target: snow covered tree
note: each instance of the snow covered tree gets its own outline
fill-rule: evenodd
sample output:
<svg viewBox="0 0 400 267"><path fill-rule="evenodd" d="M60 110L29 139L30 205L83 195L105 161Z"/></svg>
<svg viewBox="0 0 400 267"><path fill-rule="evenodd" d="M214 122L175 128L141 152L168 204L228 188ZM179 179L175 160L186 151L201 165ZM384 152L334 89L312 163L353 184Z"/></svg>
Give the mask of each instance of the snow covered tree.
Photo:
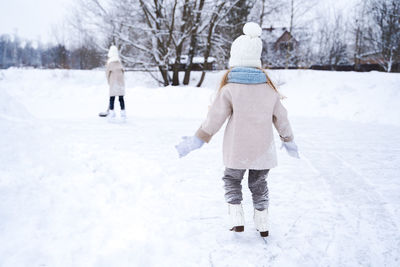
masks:
<svg viewBox="0 0 400 267"><path fill-rule="evenodd" d="M168 66L170 57L173 55L172 43L175 24L175 14L177 6L177 0L172 1L162 0L155 0L151 3L141 0L139 0L141 9L144 15L144 21L146 26L144 43L142 44L130 43L136 48L149 55L152 60L157 66L161 74L163 83L166 86L171 83L171 79L168 73Z"/></svg>
<svg viewBox="0 0 400 267"><path fill-rule="evenodd" d="M121 53L121 58L126 66L138 67L148 71L156 80L165 85L169 85L171 81L168 71L169 58L173 55L172 42L172 34L174 33L175 13L177 6L177 0L156 0L152 1L134 0L119 0L111 1L85 0L80 0L79 4L75 13L80 15L84 24L91 25L91 29L87 29L88 34L98 40L98 45L105 55L108 48L111 44L115 44L119 49ZM151 72L157 68L162 78L159 78Z"/></svg>
<svg viewBox="0 0 400 267"><path fill-rule="evenodd" d="M203 47L203 60L204 64L207 64L212 52L219 55L219 60L222 61L225 67L229 57L230 46L233 40L242 34L242 29L244 24L247 20L254 2L255 1L233 0L230 1L219 1L210 8L211 11L205 22L207 26L206 30L207 34L202 40ZM197 85L199 87L203 84L206 73L203 68L200 79Z"/></svg>
<svg viewBox="0 0 400 267"><path fill-rule="evenodd" d="M338 13L332 21L330 18L322 18L319 22L320 25L317 33L318 47L317 45L318 50L316 59L319 64L323 64L330 65L334 70L340 64L349 64L348 54L347 37L347 33L345 23L343 17L341 13Z"/></svg>
<svg viewBox="0 0 400 267"><path fill-rule="evenodd" d="M257 22L261 27L272 25L279 19L279 16L281 12L285 5L284 1L266 0L259 0L261 1L256 1L255 5L254 3L253 9L250 15L251 20Z"/></svg>
<svg viewBox="0 0 400 267"><path fill-rule="evenodd" d="M193 59L197 50L198 46L199 35L200 25L202 17L201 17L203 9L205 4L205 0L198 0L200 1L195 1L195 4L193 8L193 26L191 29L190 36L190 40L188 46L188 57L186 62L184 79L183 82L184 85L188 85L190 81L191 69L192 71L193 63Z"/></svg>
<svg viewBox="0 0 400 267"><path fill-rule="evenodd" d="M395 62L400 62L400 0L369 0L368 5L368 13L370 14L372 23L369 29L366 37L373 50L368 56L373 59L383 67L388 72L392 71L392 67Z"/></svg>
<svg viewBox="0 0 400 267"><path fill-rule="evenodd" d="M138 68L148 71L152 77L164 85L180 85L179 72L185 69L184 84L189 84L194 57L203 56L204 63L198 65L207 68L210 56L214 48L225 46L233 40L234 36L227 40L225 31L217 31L216 28L224 21L227 30L231 30L233 26L225 22L229 21L233 22L232 18L237 14L241 14L244 8L248 9L255 0L208 1L204 0L155 0L151 1L137 0L116 0L112 1L86 0L80 0L76 13L80 16L84 26L90 24L92 29L100 29L91 33L89 29L87 31L90 35L102 33L101 48L105 51L112 42L120 49L122 59L127 66ZM205 72L203 72L198 86L204 81ZM239 23L244 23L247 18L242 18ZM169 67L172 71L172 77L170 76ZM157 68L159 75L154 73ZM224 56L228 53L220 53ZM184 55L185 61L181 60Z"/></svg>
<svg viewBox="0 0 400 267"><path fill-rule="evenodd" d="M181 7L177 11L178 15L181 19L180 20L174 19L176 22L176 30L174 29L175 34L173 34L172 42L174 46L175 50L175 57L173 61L172 69L173 73L172 81L172 85L175 86L180 84L179 79L179 71L181 62L181 58L183 50L183 46L185 42L189 37L192 29L193 17L194 12L192 12L195 2L188 0L184 0ZM172 24L171 27L175 27ZM177 3L177 1L174 2Z"/></svg>
<svg viewBox="0 0 400 267"><path fill-rule="evenodd" d="M243 34L243 27L244 25L247 21L249 17L251 11L256 1L252 0L237 0L232 6L227 14L226 19L225 29L229 35L233 40L239 36Z"/></svg>
<svg viewBox="0 0 400 267"><path fill-rule="evenodd" d="M309 42L309 36L307 27L309 24L310 18L308 15L315 6L318 1L312 0L301 1L299 0L287 0L287 7L289 19L289 25L288 30L292 37L297 37L297 42L301 45L294 49L286 49L285 62L285 68L287 68L291 65L298 66L300 61L305 61L308 56L310 51L308 46ZM289 45L291 40L288 41Z"/></svg>
<svg viewBox="0 0 400 267"><path fill-rule="evenodd" d="M3 68L7 68L13 64L11 57L13 49L13 45L11 41L11 39L9 35L1 35L0 38L0 67Z"/></svg>
<svg viewBox="0 0 400 267"><path fill-rule="evenodd" d="M361 56L368 52L368 45L366 41L366 34L368 30L368 22L369 20L367 12L367 6L365 1L359 0L355 6L354 9L353 21L352 32L354 45L353 46L353 62L357 71L361 62Z"/></svg>
<svg viewBox="0 0 400 267"><path fill-rule="evenodd" d="M263 50L262 59L264 66L271 67L301 67L308 66L311 60L312 48L311 38L312 24L309 22L313 19L309 15L314 7L316 2L315 0L297 1L299 0L272 1L264 0L268 4L260 6L260 3L255 5L256 11L264 15L260 20L263 24Z"/></svg>
<svg viewBox="0 0 400 267"><path fill-rule="evenodd" d="M89 29L85 27L85 20L76 10L67 18L67 22L69 26L68 31L70 35L68 46L71 51L70 58L72 68L83 69L90 69L98 67L104 65L105 58L104 57L104 52L102 53L101 48L97 43L97 41L94 36L91 35Z"/></svg>
<svg viewBox="0 0 400 267"><path fill-rule="evenodd" d="M243 34L243 28L244 24L248 21L251 12L256 2L255 0L235 0L231 1L226 1L225 6L223 9L226 10L222 21L216 25L215 32L216 36L215 40L217 44L217 48L219 52L223 57L221 61L228 62L229 56L230 47L233 40Z"/></svg>

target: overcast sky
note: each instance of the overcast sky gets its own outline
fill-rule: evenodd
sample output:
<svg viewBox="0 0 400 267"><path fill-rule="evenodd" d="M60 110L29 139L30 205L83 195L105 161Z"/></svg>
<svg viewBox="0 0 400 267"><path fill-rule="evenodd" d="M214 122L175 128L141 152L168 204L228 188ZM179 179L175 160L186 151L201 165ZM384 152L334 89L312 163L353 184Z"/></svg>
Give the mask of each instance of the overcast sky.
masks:
<svg viewBox="0 0 400 267"><path fill-rule="evenodd" d="M51 25L61 23L67 12L69 6L71 6L76 0L0 0L0 34L9 33L7 34L12 34L17 30L18 35L24 38L27 38L31 40L37 40L40 38L42 41L46 42L51 40Z"/></svg>
<svg viewBox="0 0 400 267"><path fill-rule="evenodd" d="M68 12L68 8L72 6L75 2L75 0L0 0L0 34L8 33L9 34L13 34L16 30L19 36L32 40L40 40L44 42L52 41L52 32L51 34L52 25L62 23ZM325 10L334 8L343 9L350 6L356 0L319 0L318 10Z"/></svg>

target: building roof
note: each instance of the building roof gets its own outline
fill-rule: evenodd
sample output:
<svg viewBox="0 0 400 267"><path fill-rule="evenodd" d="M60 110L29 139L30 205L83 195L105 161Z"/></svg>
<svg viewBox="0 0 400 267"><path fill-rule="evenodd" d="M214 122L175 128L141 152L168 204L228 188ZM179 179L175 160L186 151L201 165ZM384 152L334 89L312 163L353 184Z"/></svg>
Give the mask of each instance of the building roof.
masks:
<svg viewBox="0 0 400 267"><path fill-rule="evenodd" d="M204 57L202 56L195 56L194 55L192 64L203 64L204 62ZM182 64L186 64L188 60L188 56L186 55L181 55L180 63ZM207 58L207 62L209 63L213 63L216 62L216 58L211 56ZM169 64L173 64L175 63L175 59L174 57L169 59Z"/></svg>
<svg viewBox="0 0 400 267"><path fill-rule="evenodd" d="M293 42L297 43L297 41L292 35L289 31L285 31L278 39L276 42L277 43L284 42L295 41Z"/></svg>
<svg viewBox="0 0 400 267"><path fill-rule="evenodd" d="M271 43L275 43L280 40L285 38L285 33L287 37L287 34L290 35L290 33L286 27L275 27L271 26L269 27L263 27L262 29L262 33L261 37L264 42ZM294 39L296 42L298 41Z"/></svg>

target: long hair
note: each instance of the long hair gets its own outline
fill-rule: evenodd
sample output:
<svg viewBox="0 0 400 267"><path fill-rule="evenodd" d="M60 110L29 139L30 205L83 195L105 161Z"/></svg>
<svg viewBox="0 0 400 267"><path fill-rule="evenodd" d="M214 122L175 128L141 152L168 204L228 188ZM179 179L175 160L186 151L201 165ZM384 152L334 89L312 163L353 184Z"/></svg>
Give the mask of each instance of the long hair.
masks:
<svg viewBox="0 0 400 267"><path fill-rule="evenodd" d="M261 70L266 76L267 84L273 89L277 92L281 99L287 98L280 93L275 85L269 77L267 73L264 69L260 68L257 69ZM229 68L223 76L221 80L220 85L218 89L218 94L224 86L228 83L228 76L232 68Z"/></svg>
<svg viewBox="0 0 400 267"><path fill-rule="evenodd" d="M218 94L221 90L223 86L224 87L228 82L228 76L230 72L232 69L232 67L228 69L222 77L219 88L218 89Z"/></svg>

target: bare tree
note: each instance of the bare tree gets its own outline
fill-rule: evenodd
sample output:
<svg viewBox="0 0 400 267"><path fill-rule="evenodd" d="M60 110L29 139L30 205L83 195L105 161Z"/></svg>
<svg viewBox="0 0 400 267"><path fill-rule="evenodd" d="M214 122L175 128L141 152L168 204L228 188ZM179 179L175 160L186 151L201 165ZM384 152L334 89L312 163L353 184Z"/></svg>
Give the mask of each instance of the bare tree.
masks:
<svg viewBox="0 0 400 267"><path fill-rule="evenodd" d="M188 57L185 68L185 74L183 82L184 85L188 85L190 80L190 76L193 65L193 59L198 46L197 43L199 40L199 32L201 20L201 15L204 7L205 1L206 0L198 0L200 1L195 1L195 5L193 8L193 26L191 30L190 37L190 41L188 49Z"/></svg>
<svg viewBox="0 0 400 267"><path fill-rule="evenodd" d="M206 42L206 47L204 53L204 64L206 64L210 55L211 49L212 49L213 39L212 39L215 29L215 28L221 20L220 16L220 12L221 12L226 3L227 2L221 1L223 2L220 2L216 9L212 14L210 19L209 22L208 32ZM197 87L201 87L202 84L204 80L206 74L205 70L203 70L201 76L201 77L197 85Z"/></svg>
<svg viewBox="0 0 400 267"><path fill-rule="evenodd" d="M315 6L317 2L316 0L287 0L288 11L289 17L289 25L288 30L292 39L295 35L300 36L304 36L304 32L306 32L306 27L311 19L309 18L305 19L307 15ZM305 58L307 53L308 49L286 49L285 62L285 69L291 64L297 65L300 58ZM288 43L292 46L294 45L294 41L289 39ZM305 42L307 40L296 40Z"/></svg>
<svg viewBox="0 0 400 267"><path fill-rule="evenodd" d="M388 72L390 72L394 63L400 61L400 0L369 0L368 5L368 12L371 16L372 22L373 22L369 29L366 37L371 46L374 50L369 55Z"/></svg>
<svg viewBox="0 0 400 267"><path fill-rule="evenodd" d="M191 66L198 47L198 43L201 36L208 28L207 19L202 16L206 0L155 0L151 1L137 0L122 0L106 1L101 3L97 0L81 0L80 15L96 29L103 29L104 42L104 50L112 43L116 44L122 52L122 58L126 64L142 68L149 71L150 75L164 85L179 85L179 71L181 67L181 57L188 49L190 53L189 63L190 67L185 76L188 84ZM154 68L158 68L161 78L153 73ZM172 79L167 70L172 63ZM209 1L210 10L213 5L215 1Z"/></svg>
<svg viewBox="0 0 400 267"><path fill-rule="evenodd" d="M348 63L347 48L347 35L345 23L341 13L335 16L333 27L331 29L330 45L329 54L329 63L335 67L340 64Z"/></svg>
<svg viewBox="0 0 400 267"><path fill-rule="evenodd" d="M218 1L212 10L209 18L206 22L207 27L207 35L205 39L205 47L203 57L204 65L207 65L211 52L214 47L220 51L222 51L223 59L226 60L230 45L233 39L241 35L243 26L246 21L254 2L250 1L248 2L241 0L235 0L231 1ZM200 79L197 85L197 88L201 86L204 80L206 73L204 69L203 70ZM242 10L246 8L246 12ZM235 35L233 34L239 32Z"/></svg>
<svg viewBox="0 0 400 267"><path fill-rule="evenodd" d="M334 70L340 64L348 63L347 44L347 36L346 25L344 21L343 16L341 12L338 13L334 15L336 16L332 19L328 17L324 17L319 20L319 28L317 31L318 45L317 60L319 64L325 64L330 65Z"/></svg>
<svg viewBox="0 0 400 267"><path fill-rule="evenodd" d="M313 0L286 0L287 12L287 13L289 17L289 32L292 32L298 30L296 29L304 28L312 19L313 18L307 16L311 10L315 7L318 2L319 1Z"/></svg>
<svg viewBox="0 0 400 267"><path fill-rule="evenodd" d="M368 52L368 45L366 41L366 34L368 30L368 24L369 22L367 8L367 3L362 0L358 0L353 8L354 12L352 15L353 19L352 24L352 32L354 45L353 50L353 60L356 70L358 70L361 62L361 56L367 52Z"/></svg>
<svg viewBox="0 0 400 267"><path fill-rule="evenodd" d="M256 2L253 8L252 13L256 13L253 15L251 15L254 21L258 22L261 27L263 27L265 23L273 24L273 23L277 18L277 16L284 7L284 2L280 1L270 0L261 0Z"/></svg>
<svg viewBox="0 0 400 267"><path fill-rule="evenodd" d="M162 76L163 82L165 86L169 85L171 80L168 73L168 67L169 59L172 55L173 50L171 48L171 44L173 40L173 32L175 24L175 15L177 3L177 0L174 1L169 9L169 3L163 0L154 0L152 5L147 2L148 1L139 0L142 11L144 15L145 22L147 26L146 35L147 41L145 45L137 45L136 42L129 42L135 47L150 55L157 66Z"/></svg>
<svg viewBox="0 0 400 267"><path fill-rule="evenodd" d="M179 72L181 61L181 57L182 55L184 42L185 42L191 32L193 22L193 18L191 10L192 8L193 2L189 0L184 0L183 4L181 8L181 15L180 13L181 20L177 21L180 25L177 25L177 30L171 29L173 31L177 33L173 35L172 42L175 48L175 58L174 63L172 69L173 72L172 85L175 86L180 84L179 79ZM175 18L173 20L175 23ZM174 2L177 4L177 1Z"/></svg>

